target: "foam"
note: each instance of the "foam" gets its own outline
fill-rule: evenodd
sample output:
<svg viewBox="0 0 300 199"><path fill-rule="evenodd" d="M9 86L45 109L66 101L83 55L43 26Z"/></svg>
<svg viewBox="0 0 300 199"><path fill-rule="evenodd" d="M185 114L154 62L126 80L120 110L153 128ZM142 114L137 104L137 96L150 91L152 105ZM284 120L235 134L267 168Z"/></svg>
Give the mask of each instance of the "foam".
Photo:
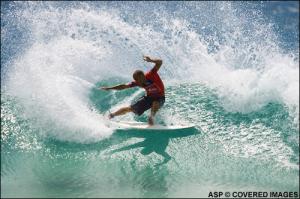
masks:
<svg viewBox="0 0 300 199"><path fill-rule="evenodd" d="M130 13L124 12L126 5L118 9L106 7L91 8L88 4L73 5L69 7L60 8L52 4L29 4L20 4L24 7L17 12L14 23L25 23L30 38L30 42L13 62L8 62L5 85L6 92L21 99L25 106L28 117L39 118L40 126L45 126L50 122L55 127L52 133L60 139L80 141L98 140L111 134L113 130L106 127L104 118L98 113L91 109L88 96L95 83L109 77L118 75L123 78L131 79L131 71L137 68L145 70L150 68L152 64L145 64L142 60L142 54L148 54L161 57L165 61L160 72L168 87L173 82L179 84L187 81L192 83L199 82L217 90L221 105L228 111L246 113L258 110L270 102L274 101L282 103L289 107L291 116L298 126L299 103L299 75L298 58L283 53L278 46L277 38L270 25L264 22L259 14L245 15L229 3L218 4L215 8L221 12L217 15L206 18L211 10L206 12L205 8L210 8L210 4L180 7L178 11L178 18L161 6L162 11L151 20L150 15L144 14L135 22ZM202 32L192 27L194 17L211 21L203 21ZM199 16L190 17L187 8L191 9L191 13L199 13ZM4 28L2 38L11 36ZM212 37L208 34L212 29L216 30ZM143 9L150 10L142 7L137 13L142 13ZM68 129L68 134L59 132ZM213 23L216 27L208 27Z"/></svg>

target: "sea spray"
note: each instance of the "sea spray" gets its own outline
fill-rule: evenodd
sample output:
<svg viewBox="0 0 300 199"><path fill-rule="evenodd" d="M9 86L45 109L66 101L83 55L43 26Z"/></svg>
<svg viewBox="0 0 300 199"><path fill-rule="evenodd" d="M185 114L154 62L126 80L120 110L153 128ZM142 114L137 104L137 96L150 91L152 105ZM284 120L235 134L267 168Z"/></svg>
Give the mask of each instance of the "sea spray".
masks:
<svg viewBox="0 0 300 199"><path fill-rule="evenodd" d="M224 190L299 191L298 173L299 157L299 84L298 48L293 48L299 29L294 28L294 34L287 39L285 33L277 31L281 22L269 20L263 6L271 7L271 2L254 3L224 2L22 2L3 2L1 14L1 121L1 187L3 196L56 197L207 197L207 190ZM142 61L143 54L164 59L159 73L166 86L166 103L155 119L159 123L170 125L181 122L195 124L198 134L184 136L177 132L173 134L135 132L119 132L107 127L107 112L128 105L142 95L144 90L136 88L119 91L102 91L99 87L132 81L132 72L137 69L148 71L153 65ZM117 118L123 120L147 121L147 112L140 117L130 114ZM172 158L167 162L162 154L166 153ZM151 154L146 155L142 152L152 150Z"/></svg>

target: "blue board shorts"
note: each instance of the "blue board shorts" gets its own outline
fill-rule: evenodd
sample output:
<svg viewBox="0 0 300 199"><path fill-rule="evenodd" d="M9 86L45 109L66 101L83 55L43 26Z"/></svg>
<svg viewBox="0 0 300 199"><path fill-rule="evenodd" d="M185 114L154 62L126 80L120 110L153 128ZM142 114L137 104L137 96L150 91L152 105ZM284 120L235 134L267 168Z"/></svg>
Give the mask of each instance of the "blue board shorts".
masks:
<svg viewBox="0 0 300 199"><path fill-rule="evenodd" d="M160 97L156 98L154 98L150 96L144 96L140 98L139 98L135 103L130 106L135 114L139 115L139 116L143 114L144 112L152 107L152 104L154 101L158 101L161 109L165 101L165 96Z"/></svg>

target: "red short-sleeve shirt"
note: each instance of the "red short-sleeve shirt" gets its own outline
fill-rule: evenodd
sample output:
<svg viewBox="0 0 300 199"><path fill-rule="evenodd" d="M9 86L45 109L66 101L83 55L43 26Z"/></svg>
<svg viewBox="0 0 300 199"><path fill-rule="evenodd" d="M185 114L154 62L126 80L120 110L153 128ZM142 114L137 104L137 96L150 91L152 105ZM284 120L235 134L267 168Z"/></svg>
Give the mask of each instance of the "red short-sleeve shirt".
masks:
<svg viewBox="0 0 300 199"><path fill-rule="evenodd" d="M161 97L165 95L164 89L164 85L162 81L155 68L151 69L153 70L148 71L145 75L146 81L146 85L144 86L140 86L146 90L147 96L156 97ZM128 86L132 87L139 86L136 82L137 81L133 81L129 83Z"/></svg>

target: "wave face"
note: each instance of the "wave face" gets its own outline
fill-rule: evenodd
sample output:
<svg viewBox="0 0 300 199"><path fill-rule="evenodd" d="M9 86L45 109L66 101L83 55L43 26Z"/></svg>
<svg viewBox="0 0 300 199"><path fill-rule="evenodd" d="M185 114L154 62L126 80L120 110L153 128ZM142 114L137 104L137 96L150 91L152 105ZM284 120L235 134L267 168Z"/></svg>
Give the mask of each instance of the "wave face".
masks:
<svg viewBox="0 0 300 199"><path fill-rule="evenodd" d="M1 188L3 197L208 197L209 190L224 191L299 191L299 12L299 2L282 3L278 2L149 2L1 2ZM120 131L107 127L107 120L102 114L129 104L144 93L139 88L116 92L99 91L97 87L131 81L133 71L137 69L148 71L153 65L142 61L142 54L163 58L163 65L159 73L164 81L166 89L166 102L155 121L169 125L179 123L192 123L196 125L195 131L153 132ZM147 121L147 114L139 117L129 114L120 118L124 120Z"/></svg>

